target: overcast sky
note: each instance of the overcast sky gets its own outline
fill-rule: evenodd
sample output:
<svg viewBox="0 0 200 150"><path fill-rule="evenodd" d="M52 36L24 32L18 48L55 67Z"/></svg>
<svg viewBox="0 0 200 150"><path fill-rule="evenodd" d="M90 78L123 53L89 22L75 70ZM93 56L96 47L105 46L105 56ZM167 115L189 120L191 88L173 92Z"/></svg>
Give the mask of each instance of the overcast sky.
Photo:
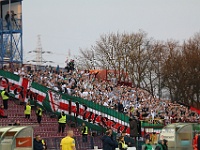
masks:
<svg viewBox="0 0 200 150"><path fill-rule="evenodd" d="M200 0L23 0L23 32L24 58L27 60L31 60L36 56L32 54L28 55L28 51L35 50L37 47L37 35L41 35L41 39L43 51L52 51L53 54L44 54L43 56L45 60L50 60L56 62L51 65L57 65L64 66L69 49L71 50L71 57L79 54L79 48L88 48L98 40L101 34L106 34L112 32L137 32L141 29L148 33L148 37L152 37L157 40L162 40L173 39L181 41L192 36L197 32L200 32Z"/></svg>

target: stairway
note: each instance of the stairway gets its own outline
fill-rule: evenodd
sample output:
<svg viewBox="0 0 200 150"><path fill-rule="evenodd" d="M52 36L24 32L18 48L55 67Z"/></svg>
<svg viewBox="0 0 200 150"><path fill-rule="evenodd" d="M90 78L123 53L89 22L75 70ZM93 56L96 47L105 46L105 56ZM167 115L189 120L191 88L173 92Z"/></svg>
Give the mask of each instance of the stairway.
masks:
<svg viewBox="0 0 200 150"><path fill-rule="evenodd" d="M20 121L20 125L27 126L32 126L34 130L34 137L39 134L47 143L48 145L48 149L58 149L60 144L61 139L66 136L67 133L65 132L70 128L67 124L65 130L65 131L63 135L61 133L57 133L58 129L58 127L57 118L50 118L48 114L44 113L43 114L41 124L40 126L37 122L37 118L34 110L31 111L31 115L30 120L26 119L24 113L24 106L22 105L16 104L16 100L9 100L8 103L8 110L6 110L6 115L7 113L8 118L0 118L0 126L8 126L9 124L13 124L15 120L16 121L18 120ZM91 143L92 139L94 141L93 137L89 136L88 137L88 141L87 143L83 143L81 133L79 128L78 127L76 128L71 128L74 132L74 137L76 142L76 146L77 150L84 150L91 149ZM95 137L95 142L94 143L100 147L101 147L101 142L97 142L96 140L97 140Z"/></svg>

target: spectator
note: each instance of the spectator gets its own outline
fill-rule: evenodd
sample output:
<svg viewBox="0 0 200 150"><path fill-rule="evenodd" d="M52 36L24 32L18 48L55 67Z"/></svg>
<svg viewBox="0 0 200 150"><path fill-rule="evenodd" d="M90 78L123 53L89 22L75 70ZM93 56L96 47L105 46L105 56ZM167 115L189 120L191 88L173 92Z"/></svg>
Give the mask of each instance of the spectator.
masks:
<svg viewBox="0 0 200 150"><path fill-rule="evenodd" d="M119 111L120 112L125 114L127 109L128 116L136 116L140 119L142 119L147 122L156 124L158 123L167 124L175 122L199 122L199 115L195 112L192 111L187 107L177 103L173 103L170 101L156 98L146 91L142 89L134 87L122 86L118 86L111 82L107 82L96 79L94 74L89 73L89 71L81 71L71 70L68 72L62 72L60 68L56 73L56 69L46 67L45 70L40 70L27 72L26 68L22 68L17 71L19 75L30 79L32 82L36 82L45 86L56 90L63 93L78 97L84 98L88 100L96 103ZM9 71L9 68L4 67L5 70Z"/></svg>
<svg viewBox="0 0 200 150"><path fill-rule="evenodd" d="M16 126L20 126L20 121L19 120L15 121L16 122L12 125Z"/></svg>
<svg viewBox="0 0 200 150"><path fill-rule="evenodd" d="M168 141L165 139L163 139L163 150L168 150Z"/></svg>
<svg viewBox="0 0 200 150"><path fill-rule="evenodd" d="M103 136L102 140L103 144L103 150L112 150L116 148L117 148L118 144L115 140L114 142L111 137L112 133L108 131L106 131L106 135L104 136Z"/></svg>
<svg viewBox="0 0 200 150"><path fill-rule="evenodd" d="M6 27L7 25L7 30L11 29L10 28L10 12L8 10L7 13L5 16L5 20L7 24Z"/></svg>
<svg viewBox="0 0 200 150"><path fill-rule="evenodd" d="M121 100L118 104L118 112L119 112L123 113L124 109L122 102Z"/></svg>
<svg viewBox="0 0 200 150"><path fill-rule="evenodd" d="M198 142L198 133L196 133L193 139L193 144L192 142L193 148L193 150L198 150L198 144L197 146Z"/></svg>
<svg viewBox="0 0 200 150"><path fill-rule="evenodd" d="M152 145L150 143L149 139L146 139L145 142L144 146L143 144L143 149L141 150L152 150Z"/></svg>
<svg viewBox="0 0 200 150"><path fill-rule="evenodd" d="M137 136L138 138L138 124L137 126L138 123L136 119L137 118L131 118L129 119L130 131L130 137L134 137L136 139Z"/></svg>
<svg viewBox="0 0 200 150"><path fill-rule="evenodd" d="M155 150L163 150L163 143L164 145L163 140L159 140L157 146L156 144Z"/></svg>
<svg viewBox="0 0 200 150"><path fill-rule="evenodd" d="M123 135L125 143L129 146L127 147L133 147L134 145L135 144L133 139L126 135L127 134L126 131L123 131L121 135L122 137Z"/></svg>
<svg viewBox="0 0 200 150"><path fill-rule="evenodd" d="M112 136L110 136L112 141L115 141L116 139L113 134L113 130L110 128L108 128L107 131L109 131L111 135ZM115 147L113 147L113 150L115 150Z"/></svg>
<svg viewBox="0 0 200 150"><path fill-rule="evenodd" d="M128 145L125 143L124 138L122 135L120 138L119 136L119 150L127 150L128 149Z"/></svg>
<svg viewBox="0 0 200 150"><path fill-rule="evenodd" d="M5 116L4 110L4 106L2 104L0 107L0 118L7 118L7 116Z"/></svg>

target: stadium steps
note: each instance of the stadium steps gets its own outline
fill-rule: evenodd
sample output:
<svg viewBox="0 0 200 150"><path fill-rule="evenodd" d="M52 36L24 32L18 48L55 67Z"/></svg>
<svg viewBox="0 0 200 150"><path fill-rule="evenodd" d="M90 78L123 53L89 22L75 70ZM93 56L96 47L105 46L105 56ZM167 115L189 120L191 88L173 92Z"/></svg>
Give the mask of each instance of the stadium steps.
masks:
<svg viewBox="0 0 200 150"><path fill-rule="evenodd" d="M67 132L66 134L67 129L73 129L75 137L76 145L77 150L84 150L91 149L91 140L93 140L95 145L99 147L102 147L102 143L100 139L101 138L94 138L90 136L88 136L88 141L87 143L83 143L81 133L79 127L73 128L72 128L67 125L66 126L64 134L58 133L58 127L57 118L50 118L50 116L45 113L43 113L42 121L40 126L37 122L37 118L34 110L31 111L31 116L29 120L25 118L24 111L24 106L22 105L16 104L14 100L9 100L8 103L8 110L6 110L6 115L7 113L8 118L0 118L0 126L8 126L9 124L13 124L15 120L16 121L18 120L20 121L20 125L27 126L32 126L34 130L34 136L38 134L48 143L48 149L59 149L61 139L66 136Z"/></svg>

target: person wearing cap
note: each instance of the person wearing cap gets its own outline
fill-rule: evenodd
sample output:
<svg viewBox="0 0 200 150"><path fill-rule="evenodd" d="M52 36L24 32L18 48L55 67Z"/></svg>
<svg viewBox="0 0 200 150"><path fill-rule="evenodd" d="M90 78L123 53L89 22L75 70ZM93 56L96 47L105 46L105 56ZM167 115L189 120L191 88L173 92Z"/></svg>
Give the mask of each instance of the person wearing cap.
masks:
<svg viewBox="0 0 200 150"><path fill-rule="evenodd" d="M59 125L58 132L59 133L62 131L63 134L64 132L67 121L67 117L64 112L63 110L62 113L59 115L58 120Z"/></svg>

